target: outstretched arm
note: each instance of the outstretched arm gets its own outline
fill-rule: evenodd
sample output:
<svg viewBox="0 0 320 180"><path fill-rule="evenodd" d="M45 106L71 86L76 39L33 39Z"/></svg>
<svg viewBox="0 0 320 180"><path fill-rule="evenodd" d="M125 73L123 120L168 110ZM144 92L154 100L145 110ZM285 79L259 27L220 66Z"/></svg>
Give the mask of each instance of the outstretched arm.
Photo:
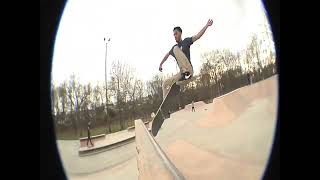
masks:
<svg viewBox="0 0 320 180"><path fill-rule="evenodd" d="M192 38L192 42L194 42L200 38L205 32L208 27L212 25L213 22L212 19L209 19L207 23L201 30L198 34L193 36Z"/></svg>
<svg viewBox="0 0 320 180"><path fill-rule="evenodd" d="M159 69L160 72L162 72L162 65L168 58L170 54L169 55L169 51L164 57L160 64Z"/></svg>

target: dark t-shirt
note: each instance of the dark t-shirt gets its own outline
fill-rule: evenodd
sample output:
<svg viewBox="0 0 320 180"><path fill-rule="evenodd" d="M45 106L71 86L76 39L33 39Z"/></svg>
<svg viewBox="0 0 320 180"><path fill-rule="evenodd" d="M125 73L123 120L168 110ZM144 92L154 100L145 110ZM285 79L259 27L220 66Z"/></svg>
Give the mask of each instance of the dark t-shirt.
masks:
<svg viewBox="0 0 320 180"><path fill-rule="evenodd" d="M178 45L179 48L182 48L183 53L185 54L188 59L191 65L190 54L190 47L193 43L192 41L192 37L188 37L186 38L182 41L179 43L174 45L169 52L169 54L173 56L176 60L176 56L175 58L173 51L174 46Z"/></svg>
<svg viewBox="0 0 320 180"><path fill-rule="evenodd" d="M91 128L89 124L87 127L87 133L88 139L92 139L91 138L90 128Z"/></svg>

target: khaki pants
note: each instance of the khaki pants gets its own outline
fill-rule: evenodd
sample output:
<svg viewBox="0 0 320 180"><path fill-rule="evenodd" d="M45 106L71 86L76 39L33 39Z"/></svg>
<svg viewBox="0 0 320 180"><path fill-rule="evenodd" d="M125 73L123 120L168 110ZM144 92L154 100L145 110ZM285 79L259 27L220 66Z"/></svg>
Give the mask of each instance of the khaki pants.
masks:
<svg viewBox="0 0 320 180"><path fill-rule="evenodd" d="M185 55L182 51L178 46L176 46L173 48L173 52L175 56L179 66L180 72L170 78L166 79L163 84L162 88L163 92L163 98L164 100L167 94L168 94L169 90L172 85L180 80L183 76L182 74L185 72L189 72L191 76L189 77L191 78L193 74L193 68L189 61Z"/></svg>

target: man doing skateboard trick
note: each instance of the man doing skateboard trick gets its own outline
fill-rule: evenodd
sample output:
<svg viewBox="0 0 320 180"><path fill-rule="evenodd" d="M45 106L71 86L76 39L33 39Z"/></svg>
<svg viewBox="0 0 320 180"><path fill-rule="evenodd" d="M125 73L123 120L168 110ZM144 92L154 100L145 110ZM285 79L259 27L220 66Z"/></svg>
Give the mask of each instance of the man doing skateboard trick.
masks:
<svg viewBox="0 0 320 180"><path fill-rule="evenodd" d="M171 49L165 56L161 62L159 68L162 73L162 66L164 62L168 59L169 55L171 55L175 58L180 70L181 71L169 79L165 80L162 86L163 94L163 100L151 123L151 131L153 136L156 136L163 123L166 118L170 117L172 105L169 100L174 100L174 96L180 91L180 86L185 80L190 79L193 75L193 68L190 59L190 46L202 36L205 32L208 27L212 25L213 22L210 18L207 23L201 30L198 34L191 37L187 37L183 41L181 36L182 34L182 29L179 27L175 27L173 30L174 36L177 43Z"/></svg>
<svg viewBox="0 0 320 180"><path fill-rule="evenodd" d="M164 57L160 64L159 69L162 73L162 67L163 63L167 60L170 55L174 57L175 58L180 70L180 72L172 77L164 81L162 88L163 92L163 99L165 98L171 86L175 83L179 81L182 81L191 78L193 75L193 69L192 64L190 58L190 46L196 41L201 38L209 26L211 26L213 22L210 18L204 27L203 27L199 33L191 37L188 37L183 40L182 39L182 29L179 27L175 27L173 30L174 37L177 44L174 45L171 49Z"/></svg>

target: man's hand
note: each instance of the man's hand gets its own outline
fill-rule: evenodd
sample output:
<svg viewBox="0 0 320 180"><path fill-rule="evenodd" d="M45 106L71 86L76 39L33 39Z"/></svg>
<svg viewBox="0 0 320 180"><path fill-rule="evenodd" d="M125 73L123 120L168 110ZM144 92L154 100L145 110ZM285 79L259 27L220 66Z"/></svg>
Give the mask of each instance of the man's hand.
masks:
<svg viewBox="0 0 320 180"><path fill-rule="evenodd" d="M194 42L198 40L205 32L207 28L213 24L213 20L211 19L209 19L207 23L201 30L198 34L192 37L192 42Z"/></svg>
<svg viewBox="0 0 320 180"><path fill-rule="evenodd" d="M213 24L213 20L211 19L209 19L207 23L207 25L208 27L212 25Z"/></svg>
<svg viewBox="0 0 320 180"><path fill-rule="evenodd" d="M162 72L162 65L159 66L159 71Z"/></svg>
<svg viewBox="0 0 320 180"><path fill-rule="evenodd" d="M170 54L169 55L169 51L164 57L160 64L159 69L160 72L162 72L162 65L168 58Z"/></svg>

